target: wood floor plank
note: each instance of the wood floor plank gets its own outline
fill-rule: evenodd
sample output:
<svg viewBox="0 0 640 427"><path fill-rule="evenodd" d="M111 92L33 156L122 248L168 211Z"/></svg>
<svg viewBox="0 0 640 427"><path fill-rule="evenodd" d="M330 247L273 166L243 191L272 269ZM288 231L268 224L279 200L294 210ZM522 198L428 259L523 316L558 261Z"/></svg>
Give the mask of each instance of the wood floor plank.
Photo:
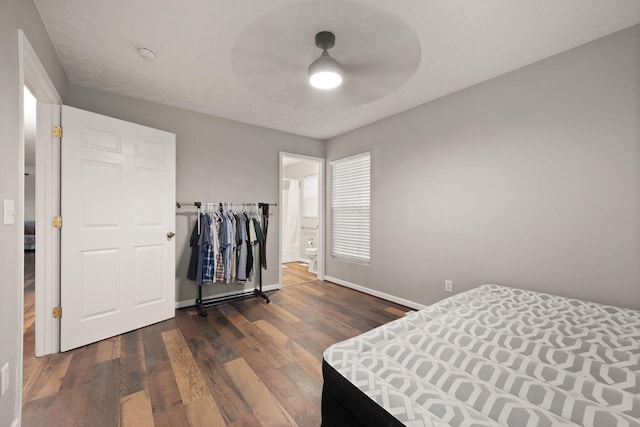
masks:
<svg viewBox="0 0 640 427"><path fill-rule="evenodd" d="M318 360L322 360L322 356L326 348L338 341L334 338L321 331L314 331L301 337L295 338L296 343L298 344L307 351L318 358Z"/></svg>
<svg viewBox="0 0 640 427"><path fill-rule="evenodd" d="M193 338L189 340L190 349L198 365L200 371L212 396L217 403L224 418L229 423L249 417L250 417L250 409L248 405L234 387L232 380L224 369L224 365L227 361L237 359L239 355L233 359L219 358L218 353L205 338Z"/></svg>
<svg viewBox="0 0 640 427"><path fill-rule="evenodd" d="M159 323L142 329L141 331L145 363L147 370L151 370L157 365L169 361L165 346L161 334L162 330L159 326Z"/></svg>
<svg viewBox="0 0 640 427"><path fill-rule="evenodd" d="M322 386L323 382L322 380L318 382L316 378L314 378L305 370L299 365L295 363L291 363L284 366L281 371L288 378L298 391L305 395L307 398L317 406L321 405ZM316 425L320 425L319 421Z"/></svg>
<svg viewBox="0 0 640 427"><path fill-rule="evenodd" d="M289 311L283 308L279 305L270 305L268 308L274 315L280 318L285 322L292 323L297 323L302 322L302 319Z"/></svg>
<svg viewBox="0 0 640 427"><path fill-rule="evenodd" d="M27 402L23 405L23 410L22 425L32 427L47 427L51 425L50 420L49 409L56 396L54 395L50 395L39 399L35 399Z"/></svg>
<svg viewBox="0 0 640 427"><path fill-rule="evenodd" d="M274 427L297 426L297 424L274 397L269 390L242 357L235 360L225 363L225 368L237 387L253 410L254 417L265 427Z"/></svg>
<svg viewBox="0 0 640 427"><path fill-rule="evenodd" d="M120 357L120 396L125 397L130 394L134 394L147 389L146 377L147 373L143 345L140 330L135 330L121 336Z"/></svg>
<svg viewBox="0 0 640 427"><path fill-rule="evenodd" d="M60 389L63 380L67 372L72 356L72 354L58 354L53 357L49 358L48 361L31 392L26 398L28 400L38 399L47 396L56 394Z"/></svg>
<svg viewBox="0 0 640 427"><path fill-rule="evenodd" d="M85 415L88 402L88 398L91 392L92 382L94 372L97 349L97 345L92 345L82 348L76 349L71 352L73 356L67 374L62 383L61 387L49 409L49 413L54 415L51 419L50 426L62 426L82 425Z"/></svg>
<svg viewBox="0 0 640 427"><path fill-rule="evenodd" d="M407 312L406 308L403 310L393 307L389 307L385 308L385 311L397 317L403 317L405 316Z"/></svg>
<svg viewBox="0 0 640 427"><path fill-rule="evenodd" d="M121 336L117 336L99 342L97 345L98 347L96 357L96 363L101 363L105 361L110 360L116 359L120 357L120 350Z"/></svg>
<svg viewBox="0 0 640 427"><path fill-rule="evenodd" d="M155 324L141 330L147 375L146 379L153 410L154 422L157 427L176 427L189 425L184 406L161 334L165 328L159 324Z"/></svg>
<svg viewBox="0 0 640 427"><path fill-rule="evenodd" d="M206 421L212 425L224 425L225 421L202 376L187 344L180 330L170 330L162 333L163 338L182 399L186 407L186 413L191 425L207 425Z"/></svg>
<svg viewBox="0 0 640 427"><path fill-rule="evenodd" d="M147 379L149 390L149 394L153 409L154 423L157 427L163 426L170 427L188 426L189 425L185 410L170 363L170 361L155 363L152 368L148 368L148 374Z"/></svg>
<svg viewBox="0 0 640 427"><path fill-rule="evenodd" d="M361 293L347 293L343 298L337 298L330 294L318 296L305 291L310 287L305 285L298 287L292 291L292 295L299 299L299 300L308 304L317 304L321 301L339 313L340 319L359 329L369 330L395 319L399 317L384 310L388 305L377 305L377 298Z"/></svg>
<svg viewBox="0 0 640 427"><path fill-rule="evenodd" d="M240 349L240 353L252 366L256 371L266 371L272 369L277 369L291 362L301 363L300 356L304 356L307 352L295 343L289 340L281 333L276 336L272 336L268 331L274 331L263 323L264 331L256 324L250 322L239 313L233 314L229 313L228 318L245 335L244 339L237 342L236 346ZM312 362L309 358L302 361L306 366ZM320 360L316 359L315 363L319 364Z"/></svg>
<svg viewBox="0 0 640 427"><path fill-rule="evenodd" d="M118 426L120 419L119 377L119 360L115 359L99 363L95 367L91 390L88 399L87 408L84 419L83 426Z"/></svg>
<svg viewBox="0 0 640 427"><path fill-rule="evenodd" d="M182 400L185 405L201 399L208 394L208 389L198 370L197 365L193 359L187 344L179 330L172 330L161 333L164 341L177 384Z"/></svg>
<svg viewBox="0 0 640 427"><path fill-rule="evenodd" d="M347 318L343 315L331 307L323 307L322 311L315 310L306 303L301 301L297 297L283 294L282 298L290 310L294 310L302 315L302 313L306 313L305 322L309 323L314 328L322 330L329 335L333 337L337 341L341 341L358 335L364 328L351 326L352 320ZM295 288L291 288L291 291L295 291Z"/></svg>
<svg viewBox="0 0 640 427"><path fill-rule="evenodd" d="M224 426L226 424L214 399L209 393L197 401L193 401L186 405L187 416L191 426Z"/></svg>
<svg viewBox="0 0 640 427"><path fill-rule="evenodd" d="M308 272L308 264L304 263L296 262L290 262L288 263L284 263L282 267L282 283L283 287L295 286L304 283L317 280L317 274Z"/></svg>
<svg viewBox="0 0 640 427"><path fill-rule="evenodd" d="M214 318L215 314L206 318L198 317L195 321L203 337L205 338L212 348L215 348L215 358L223 363L240 357L233 346L221 332L218 324Z"/></svg>
<svg viewBox="0 0 640 427"><path fill-rule="evenodd" d="M32 400L32 390L36 383L42 375L45 369L48 360L49 359L45 357L37 358L34 357L29 364L25 363L23 367L23 400L27 401Z"/></svg>
<svg viewBox="0 0 640 427"><path fill-rule="evenodd" d="M153 412L150 398L146 390L141 390L141 391L122 397L120 401L121 425L123 427L154 427Z"/></svg>
<svg viewBox="0 0 640 427"><path fill-rule="evenodd" d="M284 334L271 324L264 320L260 320L253 323L285 351L289 353L305 371L321 384L322 381L322 370L318 358L310 353Z"/></svg>
<svg viewBox="0 0 640 427"><path fill-rule="evenodd" d="M281 406L299 426L315 426L320 425L321 421L320 415L317 410L320 401L315 402L309 399L306 394L300 391L297 387L283 372L286 367L295 363L290 363L278 369L264 370L256 370L256 374L268 389L274 398L278 401ZM316 384L318 394L321 390L321 384Z"/></svg>
<svg viewBox="0 0 640 427"><path fill-rule="evenodd" d="M227 427L260 427L262 426L260 422L251 414L250 414L245 417L241 419L239 419L229 424L227 424Z"/></svg>
<svg viewBox="0 0 640 427"><path fill-rule="evenodd" d="M202 336L202 334L196 323L200 318L190 315L188 310L180 310L176 312L176 322L183 336L187 341L192 338Z"/></svg>
<svg viewBox="0 0 640 427"><path fill-rule="evenodd" d="M313 282L304 284L307 286L300 286L300 288L304 290L304 291L312 294L316 296L322 296L326 294L324 293L322 289L317 286L313 286L322 282L314 281Z"/></svg>
<svg viewBox="0 0 640 427"><path fill-rule="evenodd" d="M295 385L282 373L282 367L300 362L299 355L287 349L286 345L280 346L276 340L286 341L286 339L276 339L262 330L238 313L234 314L228 313L229 320L246 336L241 340L236 341L236 345L247 364L270 391L273 396L294 420L300 425L319 425L319 420L315 416L319 402L313 402L297 389ZM320 381L315 384L319 393L321 386ZM315 360L316 365L320 365L319 360ZM301 354L302 349L296 346Z"/></svg>

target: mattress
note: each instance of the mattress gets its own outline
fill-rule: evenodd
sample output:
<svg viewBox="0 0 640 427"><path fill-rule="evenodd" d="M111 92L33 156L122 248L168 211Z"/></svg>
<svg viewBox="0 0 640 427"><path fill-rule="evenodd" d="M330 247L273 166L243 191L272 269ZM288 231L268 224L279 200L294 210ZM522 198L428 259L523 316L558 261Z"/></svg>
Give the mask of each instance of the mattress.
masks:
<svg viewBox="0 0 640 427"><path fill-rule="evenodd" d="M352 417L344 425L472 426L568 426L572 425L609 427L640 426L640 312L524 290L491 285L484 286L459 294L356 337L331 346L324 352L323 426L341 425L339 417Z"/></svg>

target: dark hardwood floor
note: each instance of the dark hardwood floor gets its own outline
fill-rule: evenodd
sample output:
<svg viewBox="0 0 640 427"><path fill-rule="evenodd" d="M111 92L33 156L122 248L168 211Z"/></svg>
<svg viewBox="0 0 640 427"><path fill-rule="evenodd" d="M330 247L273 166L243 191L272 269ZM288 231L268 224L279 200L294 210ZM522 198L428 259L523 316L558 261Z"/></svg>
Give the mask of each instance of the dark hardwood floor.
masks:
<svg viewBox="0 0 640 427"><path fill-rule="evenodd" d="M24 269L31 268L25 275L25 311L23 409L22 427L41 426L172 426L319 426L322 382L321 367L322 353L326 347L402 316L407 308L327 282L308 282L269 293L271 300L270 305L259 299L241 300L209 309L207 318L201 318L193 308L176 310L176 318L71 351L38 358L34 358L33 260L28 253Z"/></svg>

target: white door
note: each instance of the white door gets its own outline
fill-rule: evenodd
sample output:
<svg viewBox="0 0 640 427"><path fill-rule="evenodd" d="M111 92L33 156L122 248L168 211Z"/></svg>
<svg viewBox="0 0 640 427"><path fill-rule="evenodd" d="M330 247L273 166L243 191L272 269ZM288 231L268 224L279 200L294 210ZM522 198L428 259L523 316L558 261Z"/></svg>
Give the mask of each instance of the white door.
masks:
<svg viewBox="0 0 640 427"><path fill-rule="evenodd" d="M62 106L63 135L61 153L61 214L63 221L61 240L61 350L65 351L174 317L175 311L175 244L170 235L175 228L175 135L162 131L69 107Z"/></svg>

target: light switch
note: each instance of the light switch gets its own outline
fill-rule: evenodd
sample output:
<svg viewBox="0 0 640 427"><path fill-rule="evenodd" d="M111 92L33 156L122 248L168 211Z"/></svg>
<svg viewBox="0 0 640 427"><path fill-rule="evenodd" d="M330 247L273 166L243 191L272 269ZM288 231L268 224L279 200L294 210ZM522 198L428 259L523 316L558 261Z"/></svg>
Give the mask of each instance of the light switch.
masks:
<svg viewBox="0 0 640 427"><path fill-rule="evenodd" d="M5 394L7 390L9 387L9 364L7 363L6 362L0 371L0 377L1 389L0 396Z"/></svg>
<svg viewBox="0 0 640 427"><path fill-rule="evenodd" d="M4 225L13 224L15 223L15 205L14 200L5 200L7 199L3 200L3 223Z"/></svg>

